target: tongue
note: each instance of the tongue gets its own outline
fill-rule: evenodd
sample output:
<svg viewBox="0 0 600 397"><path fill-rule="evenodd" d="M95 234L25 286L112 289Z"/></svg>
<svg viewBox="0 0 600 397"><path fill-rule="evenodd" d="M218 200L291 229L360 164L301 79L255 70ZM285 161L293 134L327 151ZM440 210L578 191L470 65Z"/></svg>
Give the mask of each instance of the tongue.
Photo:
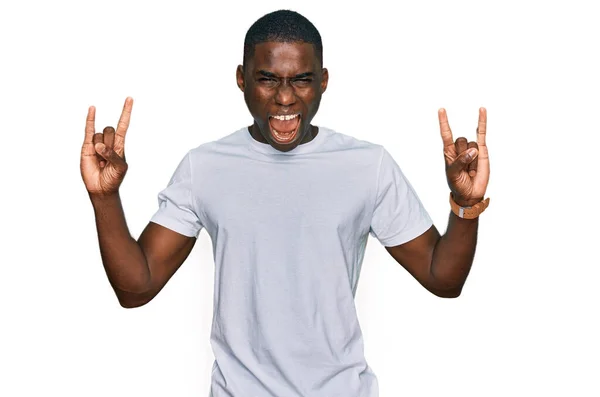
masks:
<svg viewBox="0 0 600 397"><path fill-rule="evenodd" d="M274 118L270 118L270 123L272 128L279 132L285 133L289 133L293 131L297 128L299 121L299 116L291 120L281 120Z"/></svg>

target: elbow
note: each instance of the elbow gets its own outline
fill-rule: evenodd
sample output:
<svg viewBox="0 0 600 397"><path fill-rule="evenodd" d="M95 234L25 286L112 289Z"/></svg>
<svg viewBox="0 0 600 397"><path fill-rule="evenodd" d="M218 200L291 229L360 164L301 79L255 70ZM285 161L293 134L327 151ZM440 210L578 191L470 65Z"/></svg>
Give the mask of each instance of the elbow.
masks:
<svg viewBox="0 0 600 397"><path fill-rule="evenodd" d="M442 298L457 298L460 296L466 280L462 278L458 279L454 277L436 277L431 272L430 275L426 282L423 284L427 290L436 296Z"/></svg>
<svg viewBox="0 0 600 397"><path fill-rule="evenodd" d="M433 291L429 291L431 292L438 297L442 298L451 299L458 298L461 294L461 289L455 289L457 290Z"/></svg>
<svg viewBox="0 0 600 397"><path fill-rule="evenodd" d="M439 286L431 286L427 287L427 290L437 297L449 299L457 298L461 295L464 283L458 286L451 286L447 285Z"/></svg>
<svg viewBox="0 0 600 397"><path fill-rule="evenodd" d="M150 291L145 293L136 293L115 289L116 295L119 303L122 308L129 309L137 308L145 305L151 301L157 294Z"/></svg>
<svg viewBox="0 0 600 397"><path fill-rule="evenodd" d="M119 303L122 308L128 309L132 309L141 307L147 304L149 302L145 302L139 303L141 302L135 302L123 300L119 300Z"/></svg>

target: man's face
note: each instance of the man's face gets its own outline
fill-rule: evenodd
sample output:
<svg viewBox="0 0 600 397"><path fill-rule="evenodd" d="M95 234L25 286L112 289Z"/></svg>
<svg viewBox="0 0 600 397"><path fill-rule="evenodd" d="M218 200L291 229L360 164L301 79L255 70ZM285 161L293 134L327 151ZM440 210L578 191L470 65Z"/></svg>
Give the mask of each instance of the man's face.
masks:
<svg viewBox="0 0 600 397"><path fill-rule="evenodd" d="M314 136L314 131L310 124L319 107L321 97L327 86L328 74L327 69L322 69L312 44L296 42L290 43L278 42L257 43L253 56L246 60L245 69L240 65L237 70L237 84L244 93L244 97L249 110L254 119L254 124L251 129L252 136L259 141L269 144L278 150L285 152L292 150L300 144L310 141Z"/></svg>

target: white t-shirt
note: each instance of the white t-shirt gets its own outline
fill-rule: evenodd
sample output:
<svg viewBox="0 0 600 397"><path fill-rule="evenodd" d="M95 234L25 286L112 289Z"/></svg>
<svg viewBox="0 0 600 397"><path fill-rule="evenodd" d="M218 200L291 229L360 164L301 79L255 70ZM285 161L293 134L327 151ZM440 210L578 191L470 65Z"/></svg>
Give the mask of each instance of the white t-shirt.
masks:
<svg viewBox="0 0 600 397"><path fill-rule="evenodd" d="M197 236L204 227L212 240L215 265L213 320L210 340L215 358L211 379L211 397L378 397L378 380L364 358L363 340L354 304L354 299L369 233L387 247L399 245L419 236L432 226L431 218L397 164L383 146L360 140L319 126L319 132L313 140L285 153L252 138L246 127L218 140L200 145L186 154L166 188L158 194L159 209L150 220L186 236Z"/></svg>

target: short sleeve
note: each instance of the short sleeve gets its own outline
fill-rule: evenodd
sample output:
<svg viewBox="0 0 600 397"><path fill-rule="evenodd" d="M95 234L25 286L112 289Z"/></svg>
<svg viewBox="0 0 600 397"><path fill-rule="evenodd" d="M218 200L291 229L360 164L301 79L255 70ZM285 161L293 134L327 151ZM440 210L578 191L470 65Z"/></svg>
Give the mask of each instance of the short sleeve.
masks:
<svg viewBox="0 0 600 397"><path fill-rule="evenodd" d="M188 237L198 237L203 226L195 209L193 196L192 175L192 166L190 156L190 152L188 152L176 169L169 182L166 188L159 192L158 197L159 208L150 221L156 223Z"/></svg>
<svg viewBox="0 0 600 397"><path fill-rule="evenodd" d="M432 221L413 188L397 164L385 148L383 148L380 166L378 173L377 191L370 230L370 234L379 240L386 247L396 246L405 243L421 235L433 225Z"/></svg>

